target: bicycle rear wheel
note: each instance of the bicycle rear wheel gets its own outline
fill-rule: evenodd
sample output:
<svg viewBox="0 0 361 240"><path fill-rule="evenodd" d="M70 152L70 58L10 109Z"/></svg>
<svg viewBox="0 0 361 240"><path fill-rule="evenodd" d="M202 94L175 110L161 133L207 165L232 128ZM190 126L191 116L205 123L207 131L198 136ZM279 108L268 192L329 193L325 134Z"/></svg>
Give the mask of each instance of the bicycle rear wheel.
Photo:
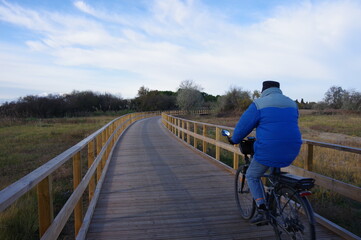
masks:
<svg viewBox="0 0 361 240"><path fill-rule="evenodd" d="M271 222L274 228L276 235L277 239L285 240L286 239L304 239L311 240L316 239L315 232L315 224L313 212L312 208L307 198L300 196L297 191L290 187L286 186L283 186L277 190L275 194L277 199L273 198L271 204L272 204L271 213Z"/></svg>
<svg viewBox="0 0 361 240"><path fill-rule="evenodd" d="M247 165L243 165L238 168L238 169L236 173L235 182L235 196L237 205L241 215L244 219L249 219L254 215L255 209L255 203L252 196L249 188L248 183L245 177L245 173L248 166Z"/></svg>

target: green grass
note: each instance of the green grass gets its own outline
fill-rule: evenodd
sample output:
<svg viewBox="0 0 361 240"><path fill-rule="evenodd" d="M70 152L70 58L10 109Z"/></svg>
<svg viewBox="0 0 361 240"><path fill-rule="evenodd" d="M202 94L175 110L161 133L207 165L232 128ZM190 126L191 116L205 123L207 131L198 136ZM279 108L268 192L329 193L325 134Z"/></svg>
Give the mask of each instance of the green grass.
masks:
<svg viewBox="0 0 361 240"><path fill-rule="evenodd" d="M114 116L99 116L97 117L71 118L49 119L35 119L17 120L0 119L0 190L21 178L80 141L115 118ZM0 213L0 239L38 239L37 200L33 189L32 191L21 198L4 212ZM72 181L72 164L71 159L52 174L53 180L53 199L55 216L69 197L73 190ZM66 239L73 235L73 228L69 222L59 239ZM83 157L83 166L86 168L85 158ZM85 155L84 150L81 155Z"/></svg>
<svg viewBox="0 0 361 240"><path fill-rule="evenodd" d="M33 190L22 197L11 206L4 212L0 216L0 239L4 240L23 239L39 239L38 227L37 204L36 196Z"/></svg>

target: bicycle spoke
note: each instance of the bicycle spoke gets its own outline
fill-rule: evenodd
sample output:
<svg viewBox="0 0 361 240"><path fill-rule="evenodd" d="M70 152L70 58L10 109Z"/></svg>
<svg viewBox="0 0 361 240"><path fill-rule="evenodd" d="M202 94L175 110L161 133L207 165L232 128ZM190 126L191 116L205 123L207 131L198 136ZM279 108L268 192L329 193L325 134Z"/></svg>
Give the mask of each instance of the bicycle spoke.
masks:
<svg viewBox="0 0 361 240"><path fill-rule="evenodd" d="M287 187L285 187L279 190L279 195L274 194L274 201L273 206L275 209L272 213L272 222L279 238L280 239L314 239L315 237L314 231L313 218L310 221L310 214L312 214L312 210L309 206L307 201L303 198L298 195L296 191Z"/></svg>

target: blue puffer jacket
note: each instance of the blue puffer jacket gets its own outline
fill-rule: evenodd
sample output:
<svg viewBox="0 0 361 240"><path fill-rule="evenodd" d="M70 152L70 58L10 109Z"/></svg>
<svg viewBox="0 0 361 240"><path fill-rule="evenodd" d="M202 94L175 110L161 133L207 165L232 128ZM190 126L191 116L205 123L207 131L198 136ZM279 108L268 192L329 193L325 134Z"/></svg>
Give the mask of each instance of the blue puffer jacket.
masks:
<svg viewBox="0 0 361 240"><path fill-rule="evenodd" d="M244 113L237 124L231 141L238 143L250 133L256 127L256 141L254 145L254 152L255 150L254 160L264 165L272 167L285 167L291 164L298 154L302 143L301 136L298 126L298 111L297 104L289 98L283 95L281 89L273 87L263 91L260 98L255 100Z"/></svg>

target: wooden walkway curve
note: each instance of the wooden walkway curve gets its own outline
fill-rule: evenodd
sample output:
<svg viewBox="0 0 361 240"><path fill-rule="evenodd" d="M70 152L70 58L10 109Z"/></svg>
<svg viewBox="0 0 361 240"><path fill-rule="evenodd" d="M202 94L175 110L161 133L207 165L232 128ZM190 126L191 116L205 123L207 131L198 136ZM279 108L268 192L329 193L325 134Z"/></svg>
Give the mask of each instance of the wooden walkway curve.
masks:
<svg viewBox="0 0 361 240"><path fill-rule="evenodd" d="M250 224L238 215L233 192L233 182L234 176L214 161L198 154L191 149L182 144L162 126L159 117L154 117L136 122L126 131L119 141L113 154L92 220L87 235L86 239L274 239L274 233L270 226L257 227ZM341 239L324 228L317 226L317 239Z"/></svg>

